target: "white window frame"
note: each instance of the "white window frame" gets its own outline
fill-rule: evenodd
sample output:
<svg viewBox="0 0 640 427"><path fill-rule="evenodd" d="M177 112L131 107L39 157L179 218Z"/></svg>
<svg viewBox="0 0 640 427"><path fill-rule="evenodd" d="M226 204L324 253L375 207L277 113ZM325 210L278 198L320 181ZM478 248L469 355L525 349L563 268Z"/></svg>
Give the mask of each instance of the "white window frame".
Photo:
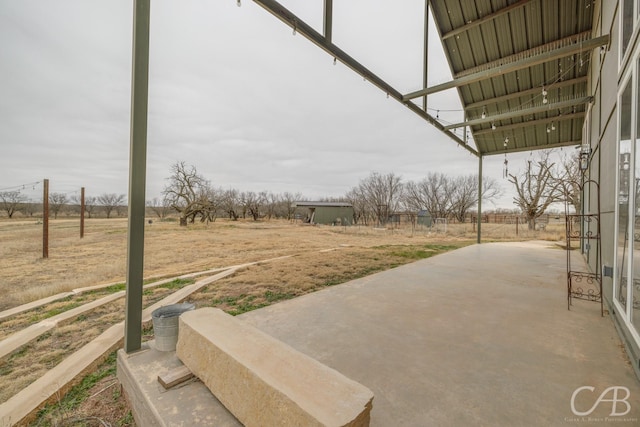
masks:
<svg viewBox="0 0 640 427"><path fill-rule="evenodd" d="M612 295L613 307L621 314L620 318L635 341L640 346L640 332L632 322L633 302L632 298L633 286L633 249L634 239L630 238L627 244L626 253L626 265L628 281L627 288L626 308L619 303L617 290L619 282L618 260L619 214L619 196L620 176L619 172L620 164L620 149L621 117L620 106L616 114L617 129L616 140L616 162L614 232L614 271ZM617 98L617 106L621 105L620 100L627 84L631 83L631 128L630 138L631 142L630 167L634 179L630 179L629 197L627 221L629 226L635 219L635 201L631 203L631 197L635 184L635 166L636 144L637 140L640 136L637 131L639 91L638 84L640 68L640 46L635 50L627 68L625 74L618 87Z"/></svg>

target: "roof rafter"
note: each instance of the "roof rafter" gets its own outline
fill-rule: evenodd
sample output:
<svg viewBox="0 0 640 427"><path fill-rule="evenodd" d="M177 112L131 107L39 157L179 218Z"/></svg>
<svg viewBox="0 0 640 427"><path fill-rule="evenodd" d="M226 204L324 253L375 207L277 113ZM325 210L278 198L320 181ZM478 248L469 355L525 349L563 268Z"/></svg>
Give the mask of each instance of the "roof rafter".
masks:
<svg viewBox="0 0 640 427"><path fill-rule="evenodd" d="M467 126L471 126L489 123L493 123L498 121L526 115L539 113L551 110L567 108L577 105L590 103L594 98L591 96L585 96L558 102L538 105L530 108L520 109L508 112L481 118L444 126L444 128L448 130Z"/></svg>
<svg viewBox="0 0 640 427"><path fill-rule="evenodd" d="M583 118L585 116L585 112L578 112L576 113L566 114L548 118L526 121L519 123L501 126L496 126L496 129L483 129L472 132L474 137L482 137L483 135L512 130L527 127L546 124L555 122L557 123L570 120Z"/></svg>
<svg viewBox="0 0 640 427"><path fill-rule="evenodd" d="M480 107L485 107L485 106L515 99L530 95L541 94L541 88L534 88L518 92L516 92L493 98L484 99L484 100L468 104L464 107L466 111L470 111ZM584 76L573 79L560 81L544 87L549 91L585 83L588 81L588 76Z"/></svg>
<svg viewBox="0 0 640 427"><path fill-rule="evenodd" d="M446 33L441 36L442 40L445 40L449 38L459 34L467 31L472 28L476 27L486 22L490 21L506 14L513 10L518 8L524 6L530 2L530 0L520 0L519 2L509 5L483 17L469 22L462 26L452 30Z"/></svg>
<svg viewBox="0 0 640 427"><path fill-rule="evenodd" d="M582 33L562 39L503 58L469 69L457 74L454 80L416 91L403 96L403 101L466 85L507 73L530 67L604 45L609 42L609 34L590 39L590 30Z"/></svg>
<svg viewBox="0 0 640 427"><path fill-rule="evenodd" d="M497 155L501 154L518 152L539 150L540 149L548 149L560 147L573 146L579 145L583 142L580 140L569 140L567 141L562 141L554 142L550 144L543 143L530 146L515 147L511 147L507 149L501 149L487 153L483 153L482 156L491 155Z"/></svg>

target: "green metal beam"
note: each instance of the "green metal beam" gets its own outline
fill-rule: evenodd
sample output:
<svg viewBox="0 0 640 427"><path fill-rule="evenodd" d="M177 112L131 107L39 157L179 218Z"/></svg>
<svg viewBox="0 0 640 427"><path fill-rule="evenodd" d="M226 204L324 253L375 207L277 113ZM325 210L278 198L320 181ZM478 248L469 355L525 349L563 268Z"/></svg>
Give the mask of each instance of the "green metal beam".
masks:
<svg viewBox="0 0 640 427"><path fill-rule="evenodd" d="M324 0L324 20L323 24L324 28L324 36L328 43L332 43L332 27L333 5L333 0Z"/></svg>
<svg viewBox="0 0 640 427"><path fill-rule="evenodd" d="M465 106L465 111L470 111L491 105L509 101L514 99L518 99L526 96L535 95L541 95L542 87L537 87L493 98L489 98L476 102L470 103ZM561 88L573 86L577 86L581 84L586 84L589 77L586 76L557 82L545 87L545 88L550 94L554 91Z"/></svg>
<svg viewBox="0 0 640 427"><path fill-rule="evenodd" d="M483 182L482 178L483 174L483 155L478 156L479 161L478 172L478 198L477 221L477 243L480 244L481 242L481 235L482 213L482 196Z"/></svg>
<svg viewBox="0 0 640 427"><path fill-rule="evenodd" d="M501 126L496 124L496 129L485 129L473 131L474 138L506 131L511 131L516 129L520 129L524 127L531 127L539 125L562 122L575 119L581 119L585 117L585 112L579 112L577 113L565 114L547 118L534 120L524 121L524 122Z"/></svg>
<svg viewBox="0 0 640 427"><path fill-rule="evenodd" d="M569 140L565 141L560 141L547 144L545 143L540 143L535 145L516 147L505 149L501 149L489 152L482 152L483 156L505 154L527 151L533 151L543 149L553 149L561 147L574 146L580 145L582 141L580 140Z"/></svg>
<svg viewBox="0 0 640 427"><path fill-rule="evenodd" d="M145 194L146 176L147 115L148 97L149 42L150 0L134 0L133 27L132 93L130 133L129 193L128 202L127 268L124 347L126 353L130 353L141 349L142 325L142 307L144 240Z"/></svg>
<svg viewBox="0 0 640 427"><path fill-rule="evenodd" d="M423 65L423 87L428 87L429 51L429 16L430 0L425 0L424 11L424 42ZM426 94L423 98L423 110L426 112L428 109L428 102Z"/></svg>
<svg viewBox="0 0 640 427"><path fill-rule="evenodd" d="M508 112L471 120L444 126L444 128L448 130L467 126L471 126L496 122L517 117L535 114L547 111L551 111L589 103L594 99L591 95L563 101L545 104L541 104L534 107L520 109Z"/></svg>
<svg viewBox="0 0 640 427"><path fill-rule="evenodd" d="M416 91L402 96L405 101L415 98L466 85L522 69L527 68L605 45L609 42L609 35L605 35L591 39L578 40L587 33L581 33L553 43L565 43L564 47L550 48L537 47L521 53L470 69L460 73L454 80Z"/></svg>

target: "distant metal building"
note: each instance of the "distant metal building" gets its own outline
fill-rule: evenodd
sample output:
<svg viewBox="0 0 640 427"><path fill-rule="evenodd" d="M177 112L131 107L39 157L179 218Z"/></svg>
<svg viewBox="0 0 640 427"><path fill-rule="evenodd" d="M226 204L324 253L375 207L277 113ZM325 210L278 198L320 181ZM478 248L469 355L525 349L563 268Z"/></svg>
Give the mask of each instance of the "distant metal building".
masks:
<svg viewBox="0 0 640 427"><path fill-rule="evenodd" d="M337 225L353 225L354 221L354 210L352 204L344 202L314 202L301 201L293 203L303 222L314 224Z"/></svg>
<svg viewBox="0 0 640 427"><path fill-rule="evenodd" d="M417 214L417 224L422 226L431 227L432 225L432 217L430 213L426 210L419 210Z"/></svg>

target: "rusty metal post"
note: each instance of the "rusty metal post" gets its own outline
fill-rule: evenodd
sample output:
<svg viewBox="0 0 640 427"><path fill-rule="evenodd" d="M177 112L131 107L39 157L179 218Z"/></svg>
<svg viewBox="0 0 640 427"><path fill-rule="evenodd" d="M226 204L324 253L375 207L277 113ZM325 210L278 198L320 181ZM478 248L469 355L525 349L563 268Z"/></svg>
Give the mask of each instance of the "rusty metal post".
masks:
<svg viewBox="0 0 640 427"><path fill-rule="evenodd" d="M43 192L43 258L48 258L48 244L49 222L49 202L48 198L49 194L49 179L44 179Z"/></svg>
<svg viewBox="0 0 640 427"><path fill-rule="evenodd" d="M85 217L84 219L85 211L85 188L83 187L82 186L81 191L80 214L80 238L84 238L84 223Z"/></svg>

